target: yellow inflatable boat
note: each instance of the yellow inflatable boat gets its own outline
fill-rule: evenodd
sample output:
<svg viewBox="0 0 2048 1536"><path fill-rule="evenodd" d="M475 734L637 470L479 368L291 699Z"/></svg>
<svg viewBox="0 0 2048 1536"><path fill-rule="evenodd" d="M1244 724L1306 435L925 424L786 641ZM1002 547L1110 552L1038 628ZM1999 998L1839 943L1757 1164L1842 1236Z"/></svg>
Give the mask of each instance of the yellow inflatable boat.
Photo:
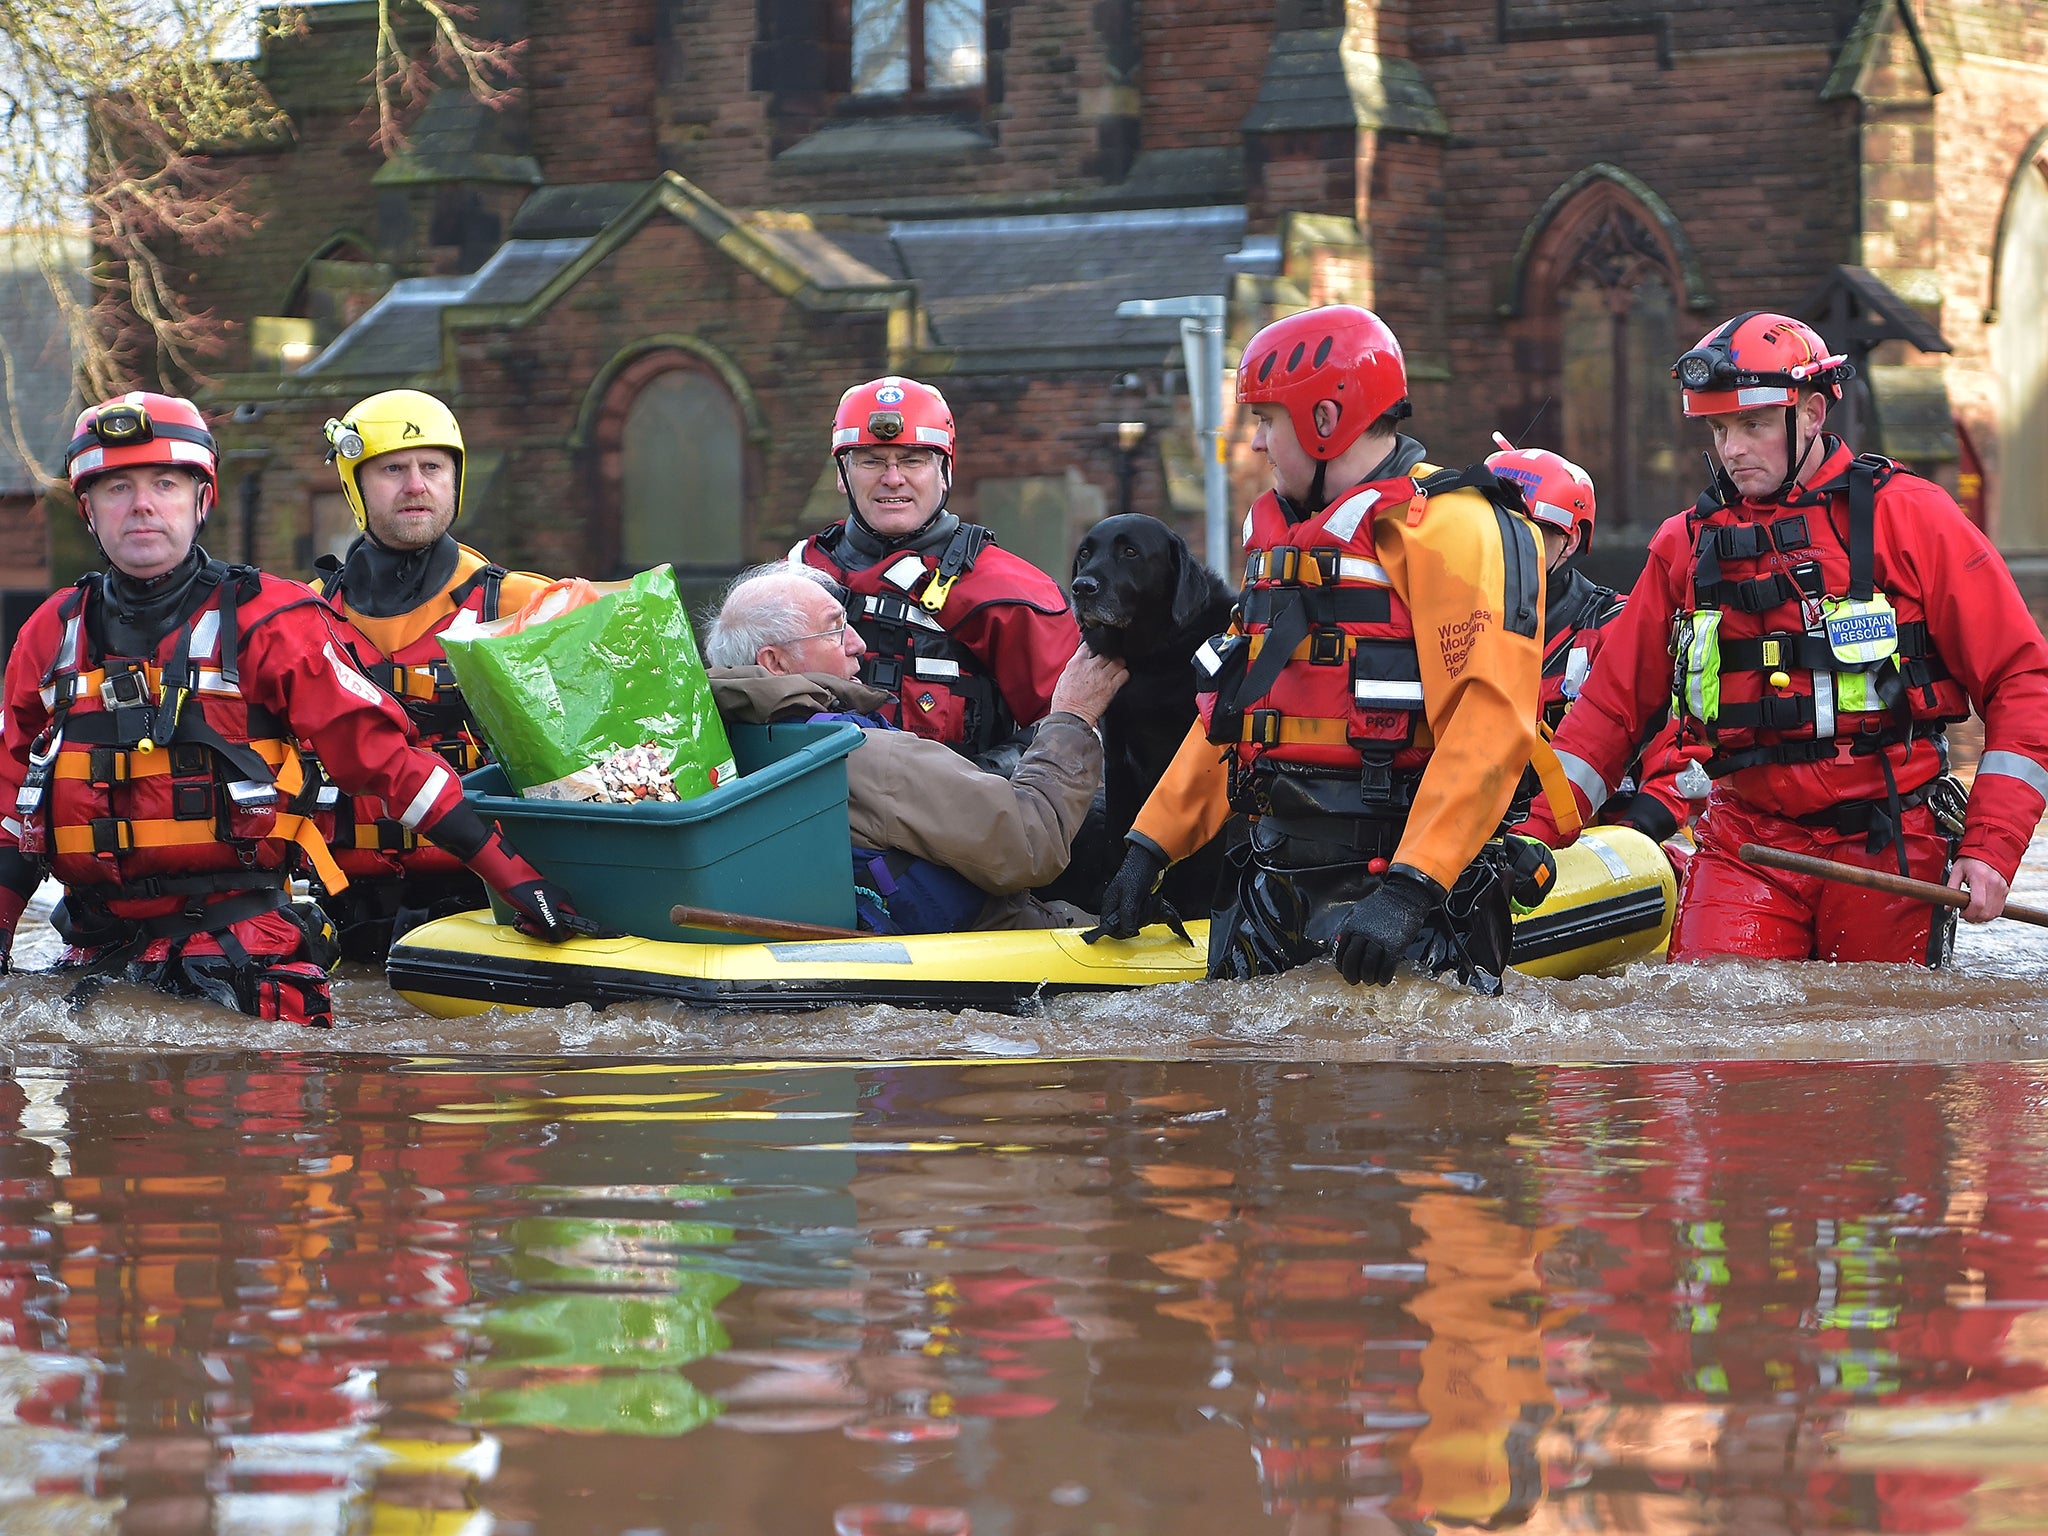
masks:
<svg viewBox="0 0 2048 1536"><path fill-rule="evenodd" d="M554 946L528 937L481 911L436 920L411 931L391 949L388 974L393 987L423 1010L440 1017L463 1017L496 1006L516 1009L663 999L712 1008L787 1010L876 1003L922 1008L1015 1011L1048 994L1118 990L1203 979L1207 923L1189 923L1190 945L1157 926L1128 941L1083 942L1078 930L961 933L760 943L671 942L641 938L581 939ZM1513 964L1524 973L1552 977L1583 975L1651 956L1667 942L1676 898L1673 872L1661 848L1632 829L1600 827L1558 854L1558 886L1546 903L1515 922Z"/></svg>

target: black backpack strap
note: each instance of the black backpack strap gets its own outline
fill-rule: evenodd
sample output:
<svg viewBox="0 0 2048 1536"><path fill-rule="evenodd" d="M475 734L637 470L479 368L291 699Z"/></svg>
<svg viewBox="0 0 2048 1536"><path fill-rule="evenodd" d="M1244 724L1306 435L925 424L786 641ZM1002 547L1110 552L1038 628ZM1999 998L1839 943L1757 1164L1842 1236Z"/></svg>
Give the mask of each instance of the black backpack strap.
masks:
<svg viewBox="0 0 2048 1536"><path fill-rule="evenodd" d="M1462 489L1475 489L1496 507L1525 516L1530 515L1524 488L1516 481L1498 475L1483 462L1457 469L1439 469L1414 481L1417 490L1429 498Z"/></svg>
<svg viewBox="0 0 2048 1536"><path fill-rule="evenodd" d="M343 600L343 590L341 578L344 567L342 558L329 552L320 556L314 562L315 579L313 583L314 589L329 600L338 602Z"/></svg>
<svg viewBox="0 0 2048 1536"><path fill-rule="evenodd" d="M473 592L482 591L480 619L486 623L500 617L500 595L503 581L509 573L506 568L486 562L448 593L449 601L457 608L462 607Z"/></svg>
<svg viewBox="0 0 2048 1536"><path fill-rule="evenodd" d="M1858 455L1847 469L1847 496L1849 517L1848 546L1850 577L1848 595L1852 601L1865 602L1872 598L1874 591L1874 552L1875 494L1878 466L1889 462Z"/></svg>
<svg viewBox="0 0 2048 1536"><path fill-rule="evenodd" d="M57 615L60 625L67 627L72 619L78 616L90 591L96 591L102 579L100 573L89 573L80 578L60 603ZM66 653L60 632L60 643L40 681L39 687L49 688L55 681L59 673L70 668L71 659Z"/></svg>

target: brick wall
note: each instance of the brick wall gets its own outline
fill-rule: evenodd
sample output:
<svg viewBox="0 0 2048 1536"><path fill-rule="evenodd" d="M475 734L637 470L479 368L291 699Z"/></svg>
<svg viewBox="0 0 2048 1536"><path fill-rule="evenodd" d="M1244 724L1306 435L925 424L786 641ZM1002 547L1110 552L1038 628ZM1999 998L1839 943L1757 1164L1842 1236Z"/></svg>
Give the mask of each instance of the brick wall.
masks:
<svg viewBox="0 0 2048 1536"><path fill-rule="evenodd" d="M1838 262L1854 259L1856 146L1853 103L1830 107L1817 100L1832 58L1821 42L1685 51L1661 70L1655 34L1571 35L1499 43L1492 0L1444 0L1414 12L1406 41L1452 127L1435 189L1424 171L1384 177L1404 226L1426 231L1431 199L1441 199L1441 260L1414 257L1405 286L1441 286L1450 386L1425 384L1417 390L1418 418L1438 456L1459 461L1487 452L1489 431L1528 420L1533 379L1513 351L1512 329L1498 313L1517 243L1549 195L1576 172L1601 161L1638 177L1667 203L1695 247L1713 296L1712 310L1681 314L1680 328L1704 331L1713 319L1742 308L1793 306ZM1708 39L1748 35L1751 6L1687 6L1687 35ZM1405 294L1376 237L1383 220L1375 209L1377 290L1384 308L1412 325L1429 311Z"/></svg>
<svg viewBox="0 0 2048 1536"><path fill-rule="evenodd" d="M1141 9L1142 63L1139 74L1143 116L1143 144L1146 149L1235 146L1240 142L1239 125L1257 97L1273 23L1257 6L1220 7L1207 0L1147 0Z"/></svg>
<svg viewBox="0 0 2048 1536"><path fill-rule="evenodd" d="M568 0L528 0L532 39L523 61L533 145L544 175L550 183L650 178L659 172L657 113L658 0L607 0L600 5Z"/></svg>
<svg viewBox="0 0 2048 1536"><path fill-rule="evenodd" d="M1985 324L1999 217L2026 145L2048 125L2048 6L2033 0L1986 8L1948 0L1928 4L1928 28L1944 46L1937 61L1945 90L1934 99L1935 213L1939 231L1940 327L1956 351L1945 367L1952 405L1984 462L1991 533L1996 538L2001 449L1999 417L2002 389L1992 361L1994 326ZM2044 323L2044 318L2007 315L2001 324Z"/></svg>

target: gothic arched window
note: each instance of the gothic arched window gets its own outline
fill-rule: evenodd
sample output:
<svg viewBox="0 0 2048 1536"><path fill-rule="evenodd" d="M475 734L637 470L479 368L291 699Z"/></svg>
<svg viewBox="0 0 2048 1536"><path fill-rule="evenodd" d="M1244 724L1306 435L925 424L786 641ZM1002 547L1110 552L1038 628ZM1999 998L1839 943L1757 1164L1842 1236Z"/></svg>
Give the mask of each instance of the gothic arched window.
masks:
<svg viewBox="0 0 2048 1536"><path fill-rule="evenodd" d="M1671 364L1706 324L1695 312L1711 306L1678 220L1650 188L1604 162L1580 172L1554 192L1525 234L1517 256L1512 295L1500 313L1509 320L1524 417L1501 422L1505 431L1524 431L1527 445L1556 448L1584 466L1596 481L1600 533L1595 550L1611 556L1642 549L1656 526L1682 505L1695 481ZM1625 558L1603 576L1626 580Z"/></svg>
<svg viewBox="0 0 2048 1536"><path fill-rule="evenodd" d="M667 562L686 570L730 570L744 564L744 425L739 407L722 383L705 369L676 366L656 374L642 383L626 411L620 451L619 561L628 571Z"/></svg>

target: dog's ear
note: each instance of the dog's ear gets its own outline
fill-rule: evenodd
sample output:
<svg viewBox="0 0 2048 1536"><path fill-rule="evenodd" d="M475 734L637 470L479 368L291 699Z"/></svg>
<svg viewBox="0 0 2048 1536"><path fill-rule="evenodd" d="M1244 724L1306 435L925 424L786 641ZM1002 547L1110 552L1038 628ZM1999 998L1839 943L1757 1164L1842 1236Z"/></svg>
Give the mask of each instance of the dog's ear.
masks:
<svg viewBox="0 0 2048 1536"><path fill-rule="evenodd" d="M1220 582L1194 554L1185 541L1174 539L1171 546L1171 555L1177 569L1171 612L1171 627L1177 631L1197 625L1217 599Z"/></svg>

